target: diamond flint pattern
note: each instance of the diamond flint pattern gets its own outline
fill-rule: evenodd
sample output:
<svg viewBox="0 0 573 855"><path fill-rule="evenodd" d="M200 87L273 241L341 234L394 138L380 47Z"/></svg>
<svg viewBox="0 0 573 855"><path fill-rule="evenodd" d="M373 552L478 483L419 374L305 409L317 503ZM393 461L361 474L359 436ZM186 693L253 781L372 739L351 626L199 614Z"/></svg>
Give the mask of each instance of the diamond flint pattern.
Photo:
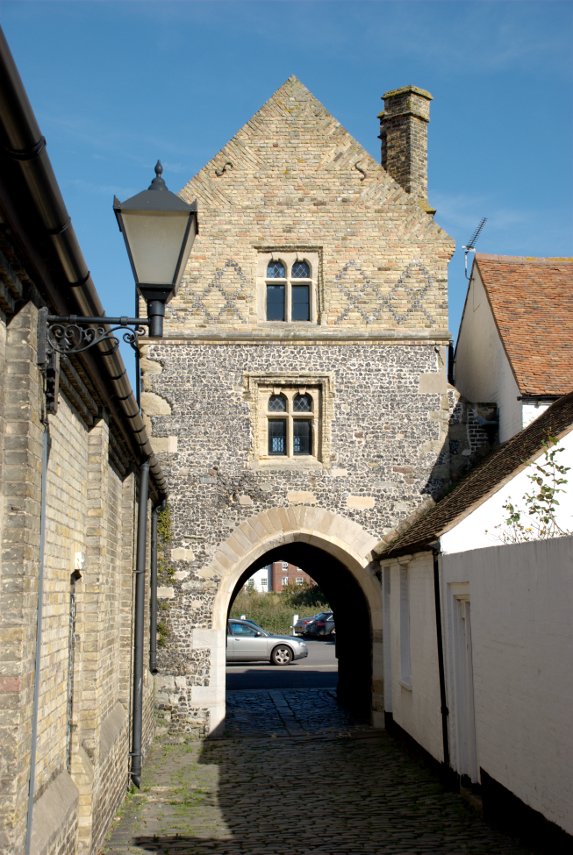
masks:
<svg viewBox="0 0 573 855"><path fill-rule="evenodd" d="M247 313L241 311L241 301L247 304L249 294L247 280L239 264L235 261L228 259L223 266L216 271L214 275L198 298L207 319L214 323L220 322L227 315L240 320L247 321Z"/></svg>
<svg viewBox="0 0 573 855"><path fill-rule="evenodd" d="M400 277L387 298L383 298L381 303L386 306L398 324L403 323L413 312L421 312L431 324L434 319L427 309L425 301L432 286L433 282L429 272L421 262L415 261L410 263ZM398 307L394 305L396 300L400 306L404 301L407 306L406 311L399 311Z"/></svg>
<svg viewBox="0 0 573 855"><path fill-rule="evenodd" d="M429 323L433 323L434 319L426 307L426 300L433 285L432 277L426 267L419 261L411 262L402 273L388 296L380 297L378 293L378 286L366 275L357 261L350 260L335 278L335 282L341 291L345 291L347 296L347 306L336 318L337 323L344 321L352 314L358 314L366 325L384 321L385 311L390 313L396 324L402 324L412 313L419 312L425 316Z"/></svg>

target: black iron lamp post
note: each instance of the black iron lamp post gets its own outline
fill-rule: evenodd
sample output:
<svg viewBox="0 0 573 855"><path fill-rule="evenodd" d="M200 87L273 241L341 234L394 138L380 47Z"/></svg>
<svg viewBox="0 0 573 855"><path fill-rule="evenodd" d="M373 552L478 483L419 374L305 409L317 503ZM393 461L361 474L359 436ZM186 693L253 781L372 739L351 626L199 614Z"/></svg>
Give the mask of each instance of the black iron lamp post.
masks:
<svg viewBox="0 0 573 855"><path fill-rule="evenodd" d="M49 314L47 308L40 309L39 342L40 360L48 366L48 373L57 374L57 358L82 352L104 341L109 342L113 351L119 346L118 334L137 351L137 342L147 329L150 337L162 338L165 304L175 295L198 229L196 205L186 203L168 189L162 177L163 168L159 160L155 167L155 176L148 189L122 202L115 197L113 206L120 230L123 234L137 289L147 306L147 318L118 317L58 316ZM57 379L55 389L48 397L50 401L49 411L55 412L57 407Z"/></svg>

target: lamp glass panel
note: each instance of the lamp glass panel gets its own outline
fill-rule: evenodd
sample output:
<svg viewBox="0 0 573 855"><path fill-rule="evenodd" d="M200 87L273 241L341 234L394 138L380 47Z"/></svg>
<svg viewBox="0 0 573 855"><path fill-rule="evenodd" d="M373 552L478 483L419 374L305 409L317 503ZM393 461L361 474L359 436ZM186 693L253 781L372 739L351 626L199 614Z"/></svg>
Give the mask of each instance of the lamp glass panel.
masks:
<svg viewBox="0 0 573 855"><path fill-rule="evenodd" d="M186 229L189 219L188 213L184 216L168 214L161 215L136 212L123 212L122 219L124 234L129 250L137 282L143 284L174 284Z"/></svg>

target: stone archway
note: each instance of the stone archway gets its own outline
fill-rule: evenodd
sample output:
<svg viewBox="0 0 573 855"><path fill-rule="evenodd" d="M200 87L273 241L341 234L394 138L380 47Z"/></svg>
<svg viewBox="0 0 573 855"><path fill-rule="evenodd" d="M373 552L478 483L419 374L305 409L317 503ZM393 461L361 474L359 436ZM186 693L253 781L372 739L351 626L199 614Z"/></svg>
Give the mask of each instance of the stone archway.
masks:
<svg viewBox="0 0 573 855"><path fill-rule="evenodd" d="M217 581L217 591L214 601L212 617L212 629L200 629L193 631L193 645L211 648L211 678L209 687L193 687L191 700L193 705L201 705L209 711L209 732L214 735L222 729L225 713L225 655L226 621L228 608L236 586L242 575L263 556L287 545L302 544L318 549L344 566L362 593L370 615L372 676L372 719L375 726L383 726L382 673L382 610L380 586L374 572L376 568L372 563L372 552L378 541L354 521L325 509L301 505L267 510L245 521L218 547L210 564L200 572L206 578Z"/></svg>

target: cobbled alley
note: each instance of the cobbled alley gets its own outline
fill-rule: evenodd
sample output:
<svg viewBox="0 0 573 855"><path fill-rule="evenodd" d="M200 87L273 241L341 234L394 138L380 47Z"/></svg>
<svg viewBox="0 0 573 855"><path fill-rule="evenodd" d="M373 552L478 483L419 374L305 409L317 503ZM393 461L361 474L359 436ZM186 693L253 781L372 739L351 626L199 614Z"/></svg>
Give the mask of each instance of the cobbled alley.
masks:
<svg viewBox="0 0 573 855"><path fill-rule="evenodd" d="M224 738L200 742L174 743L158 740L146 759L141 790L129 795L104 848L105 855L160 853L167 855L347 855L425 855L430 853L490 855L530 855L537 852L487 825L474 805L443 787L433 769L393 737L353 719L337 706L333 692L326 690L228 692L227 726Z"/></svg>

